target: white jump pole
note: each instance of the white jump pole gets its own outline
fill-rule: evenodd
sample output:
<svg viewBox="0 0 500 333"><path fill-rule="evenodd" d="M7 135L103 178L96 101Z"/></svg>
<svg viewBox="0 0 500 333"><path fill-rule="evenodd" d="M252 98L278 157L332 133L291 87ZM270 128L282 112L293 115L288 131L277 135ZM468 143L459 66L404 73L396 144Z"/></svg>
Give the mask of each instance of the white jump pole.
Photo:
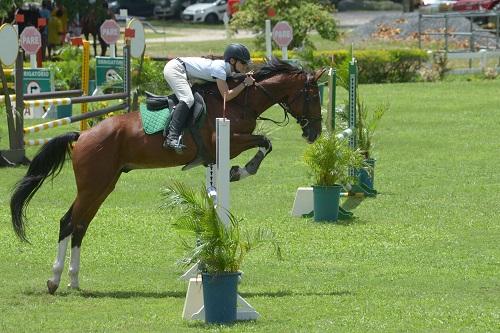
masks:
<svg viewBox="0 0 500 333"><path fill-rule="evenodd" d="M216 118L216 164L208 166L206 172L206 187L209 195L213 197L216 205L217 212L226 227L231 227L228 214L230 205L230 120L225 117L225 104L226 96L224 96L224 105L223 118ZM193 265L181 278L189 280L188 288L182 316L186 320L204 320L205 316L203 300L203 293L202 280L199 274L197 265ZM238 295L237 320L256 320L260 315L245 299Z"/></svg>
<svg viewBox="0 0 500 333"><path fill-rule="evenodd" d="M226 227L230 227L228 213L230 206L229 186L230 168L229 162L230 158L230 120L226 118L216 118L216 135L217 139L216 152L216 185L217 201L216 206L217 212Z"/></svg>

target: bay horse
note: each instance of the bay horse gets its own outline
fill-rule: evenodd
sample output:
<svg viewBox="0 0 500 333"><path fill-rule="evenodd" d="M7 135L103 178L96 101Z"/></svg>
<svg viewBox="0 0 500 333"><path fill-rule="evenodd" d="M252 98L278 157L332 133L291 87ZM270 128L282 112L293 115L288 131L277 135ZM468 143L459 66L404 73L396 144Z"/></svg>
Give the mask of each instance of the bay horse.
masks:
<svg viewBox="0 0 500 333"><path fill-rule="evenodd" d="M26 210L30 200L47 178L54 177L62 170L66 157L70 152L77 188L77 195L69 209L60 221L57 256L52 268L53 276L47 282L48 292L54 294L59 285L68 243L71 236L71 254L69 272L71 288L79 288L80 248L87 229L102 203L113 190L122 172L139 169L172 167L186 165L197 157L197 149L191 133L185 133L184 139L188 148L181 156L173 150L162 148L163 134L148 135L144 133L139 112L131 112L105 119L95 127L81 133L71 132L55 137L43 146L33 159L24 177L16 184L12 194L10 204L13 228L20 240L28 242L25 231ZM226 104L226 117L231 120L230 139L230 157L234 158L244 151L253 148L259 148L256 154L244 167L232 166L231 180L235 181L256 173L263 159L272 149L271 142L264 135L253 135L257 119L265 110L278 103L283 107L286 116L290 113L301 126L302 135L310 144L321 134L321 107L317 81L324 71L308 72L273 58L253 75L257 83ZM223 116L223 101L214 82L200 87L208 110L200 134L211 158L215 161L215 118ZM228 82L230 87L236 86L239 82Z"/></svg>

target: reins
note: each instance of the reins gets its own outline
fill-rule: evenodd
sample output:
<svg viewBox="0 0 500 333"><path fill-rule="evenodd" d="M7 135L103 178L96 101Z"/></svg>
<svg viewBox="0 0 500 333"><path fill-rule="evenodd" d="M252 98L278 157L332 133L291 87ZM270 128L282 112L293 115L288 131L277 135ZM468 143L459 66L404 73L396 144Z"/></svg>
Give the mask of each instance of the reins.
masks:
<svg viewBox="0 0 500 333"><path fill-rule="evenodd" d="M277 104L283 109L284 115L284 119L281 121L277 121L273 119L265 117L259 116L258 115L257 120L270 121L280 127L282 127L286 126L289 122L289 117L288 115L289 111L289 107L283 102L278 102ZM255 81L254 85L263 91L266 96L272 101L276 100L275 99L267 89L259 83Z"/></svg>

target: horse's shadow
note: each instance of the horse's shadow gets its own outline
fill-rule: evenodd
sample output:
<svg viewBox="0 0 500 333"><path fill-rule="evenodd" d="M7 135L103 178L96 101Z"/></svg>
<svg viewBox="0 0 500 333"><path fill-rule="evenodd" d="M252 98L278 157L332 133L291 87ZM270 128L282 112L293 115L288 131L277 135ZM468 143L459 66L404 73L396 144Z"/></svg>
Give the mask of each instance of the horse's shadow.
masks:
<svg viewBox="0 0 500 333"><path fill-rule="evenodd" d="M75 296L79 296L83 298L102 298L121 299L144 298L162 299L163 298L186 298L186 291L166 291L160 292L138 291L123 291L118 290L112 291L71 290L57 291L56 296L60 297ZM283 290L282 291L272 292L256 292L240 293L241 296L246 298L261 297L273 297L277 298L295 296L335 296L339 297L344 296L350 296L354 294L346 290L339 291L313 292L298 292ZM38 296L47 295L47 292L37 291L25 291L24 294L28 296Z"/></svg>

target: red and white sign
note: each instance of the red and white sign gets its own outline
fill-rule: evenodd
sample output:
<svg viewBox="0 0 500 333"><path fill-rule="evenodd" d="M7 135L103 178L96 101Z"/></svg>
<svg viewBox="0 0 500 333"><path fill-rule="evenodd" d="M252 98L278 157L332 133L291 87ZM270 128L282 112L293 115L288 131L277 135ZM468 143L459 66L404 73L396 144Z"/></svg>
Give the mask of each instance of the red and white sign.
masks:
<svg viewBox="0 0 500 333"><path fill-rule="evenodd" d="M34 26L30 26L25 28L22 32L20 36L20 42L21 46L27 54L31 55L36 53L40 48L42 44L41 35L39 31Z"/></svg>
<svg viewBox="0 0 500 333"><path fill-rule="evenodd" d="M120 29L119 25L113 20L109 19L103 22L103 23L100 27L100 31L102 39L108 44L116 44L120 36Z"/></svg>
<svg viewBox="0 0 500 333"><path fill-rule="evenodd" d="M282 48L284 48L288 46L292 40L293 38L293 30L291 26L285 21L279 21L273 28L272 33L272 37L275 42Z"/></svg>

